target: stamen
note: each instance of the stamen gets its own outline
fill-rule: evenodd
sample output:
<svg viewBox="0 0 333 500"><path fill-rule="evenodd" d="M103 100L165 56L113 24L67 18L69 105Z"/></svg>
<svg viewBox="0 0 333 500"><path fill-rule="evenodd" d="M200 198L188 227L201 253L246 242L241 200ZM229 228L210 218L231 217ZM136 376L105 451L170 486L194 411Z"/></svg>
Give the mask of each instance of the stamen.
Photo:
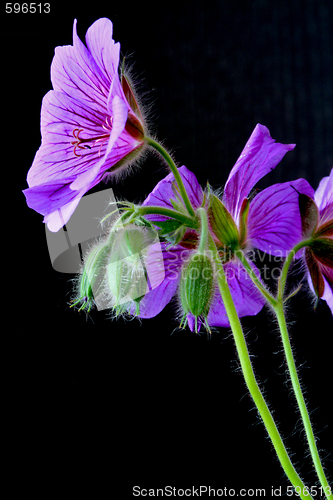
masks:
<svg viewBox="0 0 333 500"><path fill-rule="evenodd" d="M82 156L76 152L77 148L82 149L86 148L90 149L96 145L97 143L101 141L101 144L99 148L98 155L99 156L101 155L101 151L102 147L105 142L110 136L112 128L113 117L107 116L102 126L108 133L96 137L84 139L80 138L80 134L85 129L81 128L75 128L73 131L73 136L75 140L70 142L74 147L73 152L76 157ZM92 146L85 144L83 144L89 142L93 142Z"/></svg>

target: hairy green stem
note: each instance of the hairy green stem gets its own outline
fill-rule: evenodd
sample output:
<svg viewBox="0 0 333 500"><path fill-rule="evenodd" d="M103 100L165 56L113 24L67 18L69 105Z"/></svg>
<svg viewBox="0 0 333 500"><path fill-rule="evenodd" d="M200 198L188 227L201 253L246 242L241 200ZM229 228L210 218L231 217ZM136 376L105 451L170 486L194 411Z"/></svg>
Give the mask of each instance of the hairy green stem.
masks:
<svg viewBox="0 0 333 500"><path fill-rule="evenodd" d="M278 321L289 373L292 383L293 389L301 415L309 447L314 466L322 487L327 499L333 498L332 492L324 472L320 459L311 423L302 391L295 363L289 338L287 325L284 312L283 302L281 301L273 308Z"/></svg>
<svg viewBox="0 0 333 500"><path fill-rule="evenodd" d="M288 272L292 261L299 250L309 244L312 240L304 240L296 245L289 253L284 263L278 283L277 299L271 300L272 296L267 297L267 293L263 293L263 290L267 292L261 284L247 261L246 257L238 251L237 256L245 267L253 282L262 293L272 307L276 316L278 323L289 373L291 380L293 389L304 427L313 463L324 493L327 499L333 499L332 492L325 475L320 459L311 423L302 391L290 342L284 310L284 293Z"/></svg>
<svg viewBox="0 0 333 500"><path fill-rule="evenodd" d="M308 245L313 240L305 240L300 242L291 250L287 256L283 266L279 280L278 296L278 300L282 301L283 297L286 283L288 271L292 261L295 257L298 251L302 248Z"/></svg>
<svg viewBox="0 0 333 500"><path fill-rule="evenodd" d="M302 391L290 342L287 325L284 312L283 299L286 281L290 265L297 252L302 248L307 246L313 240L304 240L297 244L289 253L284 263L279 281L278 290L278 303L273 308L277 318L279 326L289 373L292 383L293 390L295 395L303 423L313 463L319 480L327 499L332 499L333 495L322 466L317 447L309 415Z"/></svg>
<svg viewBox="0 0 333 500"><path fill-rule="evenodd" d="M277 304L277 302L275 298L263 285L260 281L261 280L257 277L250 264L241 250L237 250L235 253L236 257L240 260L250 277L262 294L271 305L273 306Z"/></svg>
<svg viewBox="0 0 333 500"><path fill-rule="evenodd" d="M283 469L293 486L298 488L300 492L300 497L304 500L313 498L308 493L303 483L292 464L276 425L258 385L253 370L243 331L231 294L225 273L214 242L210 235L209 240L209 245L213 255L218 279L218 286L227 314L234 339L245 381L254 402L256 406L268 433Z"/></svg>
<svg viewBox="0 0 333 500"><path fill-rule="evenodd" d="M190 217L175 210L170 209L158 206L141 206L136 208L136 214L139 215L151 214L162 215L180 221L188 227L193 228L197 228L197 220L192 217Z"/></svg>
<svg viewBox="0 0 333 500"><path fill-rule="evenodd" d="M177 167L176 166L173 160L169 154L162 145L150 137L145 138L147 144L156 150L163 158L167 163L174 176L180 192L180 194L184 202L186 208L191 216L194 216L195 213L190 201Z"/></svg>

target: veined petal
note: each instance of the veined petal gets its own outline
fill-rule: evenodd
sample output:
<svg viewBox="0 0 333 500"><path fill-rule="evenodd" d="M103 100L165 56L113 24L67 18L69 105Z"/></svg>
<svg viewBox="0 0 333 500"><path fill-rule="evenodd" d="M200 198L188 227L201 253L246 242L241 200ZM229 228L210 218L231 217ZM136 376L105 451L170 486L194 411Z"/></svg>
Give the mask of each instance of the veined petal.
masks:
<svg viewBox="0 0 333 500"><path fill-rule="evenodd" d="M165 207L173 209L170 199L176 200L173 185L175 182L174 175L170 172L166 177L159 182L145 200L142 205L145 206L152 206L150 205ZM181 166L178 170L182 178L186 190L193 207L195 209L201 206L203 199L203 191L198 182L194 174L184 166ZM154 215L154 220L160 220L157 216ZM164 220L163 216L162 220Z"/></svg>
<svg viewBox="0 0 333 500"><path fill-rule="evenodd" d="M174 247L167 251L167 243L161 243L158 252L162 251L163 259L163 263L154 258L154 250L158 250L153 248L149 255L148 259L144 258L147 269L148 279L151 275L153 278L159 271L158 266L164 266L163 272L164 276L162 283L154 288L148 293L143 298L140 302L140 311L137 317L146 318L150 318L155 316L160 313L171 300L175 294L177 289L181 274L182 265L188 259L189 251L185 250L180 247ZM132 304L129 313L136 316L136 305ZM154 281L154 278L149 281Z"/></svg>
<svg viewBox="0 0 333 500"><path fill-rule="evenodd" d="M109 140L106 152L107 156L109 154L120 135L124 130L128 115L128 109L127 105L120 97L116 95L112 101L111 108L113 119L111 134ZM136 141L133 140L133 144L136 144Z"/></svg>
<svg viewBox="0 0 333 500"><path fill-rule="evenodd" d="M44 221L47 225L49 230L52 232L56 232L62 227L66 224L78 205L80 200L84 193L77 193L75 198L70 202L64 205L60 208L49 214L44 217Z"/></svg>
<svg viewBox="0 0 333 500"><path fill-rule="evenodd" d="M333 168L330 174L330 176L323 178L320 183L318 188L315 193L314 198L319 210L320 215L319 226L323 226L333 220Z"/></svg>
<svg viewBox="0 0 333 500"><path fill-rule="evenodd" d="M83 187L93 182L95 178L99 176L101 169L104 173L107 169L104 164L107 158L115 156L110 154L120 136L124 130L128 113L128 109L126 103L117 96L115 96L112 103L112 113L113 119L111 132L103 158L102 158L90 169L81 174L72 184L71 189L79 190L85 188ZM140 144L133 140L132 139L132 144L128 143L129 147L129 152L134 149ZM116 157L120 157L118 153Z"/></svg>
<svg viewBox="0 0 333 500"><path fill-rule="evenodd" d="M286 256L287 252L302 239L302 232L301 219L299 209L299 193L313 197L313 190L306 180L302 179L298 180L274 185L264 190L254 197L250 204L248 218L248 239L251 245L267 253L281 257Z"/></svg>
<svg viewBox="0 0 333 500"><path fill-rule="evenodd" d="M86 43L89 50L100 69L106 75L111 83L115 75L118 79L118 73L119 55L120 47L119 43L115 43L112 38L113 30L112 22L106 18L101 18L94 23L87 31L86 36Z"/></svg>
<svg viewBox="0 0 333 500"><path fill-rule="evenodd" d="M251 190L259 180L276 167L286 153L294 148L294 144L285 145L278 143L270 136L270 132L265 126L258 124L255 128L251 136L236 163L231 171L226 184L223 196L223 202L237 222L242 201L249 195Z"/></svg>
<svg viewBox="0 0 333 500"><path fill-rule="evenodd" d="M321 180L317 190L314 195L314 199L317 205L320 212L324 210L326 206L333 204L333 168L329 176L325 177Z"/></svg>
<svg viewBox="0 0 333 500"><path fill-rule="evenodd" d="M102 115L102 109L97 115L82 102L73 100L61 92L49 91L43 99L41 115L42 144L28 173L27 180L30 187L39 184L55 179L65 178L85 172L94 163L99 162L102 156L100 149L97 145L94 146L94 138L105 135L106 131L102 126L106 115ZM74 143L78 141L77 136L86 140L91 138L91 142L87 142L87 147L81 145L76 151Z"/></svg>
<svg viewBox="0 0 333 500"><path fill-rule="evenodd" d="M249 276L243 267L239 262L231 261L224 266L225 272L235 306L239 317L250 316L258 314L265 304L265 300L261 294L252 282ZM209 325L214 326L229 327L229 321L226 312L219 290L217 289L215 296L213 299L207 319ZM258 269L252 264L250 264L258 276L259 272Z"/></svg>
<svg viewBox="0 0 333 500"><path fill-rule="evenodd" d="M81 193L70 190L70 185L73 179L69 178L59 181L55 180L41 185L34 186L23 191L26 197L28 206L32 208L43 215L47 215L74 200L78 195L82 196L85 191Z"/></svg>
<svg viewBox="0 0 333 500"><path fill-rule="evenodd" d="M330 287L327 281L324 276L325 288L325 289L322 299L326 301L331 310L331 311L333 315L333 292L332 283Z"/></svg>
<svg viewBox="0 0 333 500"><path fill-rule="evenodd" d="M89 51L81 41L77 35L76 28L76 20L74 20L73 33L73 46L64 46L56 47L55 54L51 66L51 79L54 90L62 92L71 98L86 102L89 106L97 109L101 106L106 108L107 98L109 93L111 82L106 73L101 70ZM118 54L114 53L114 64L119 65L119 46L118 48Z"/></svg>
<svg viewBox="0 0 333 500"><path fill-rule="evenodd" d="M51 91L43 98L42 113L42 126L43 142L35 157L33 164L28 173L27 180L30 187L57 179L67 178L71 175L75 178L82 176L71 189L82 189L84 185L90 184L97 176L102 174L139 145L136 141L126 133L119 137L125 125L127 114L126 104L121 101L119 97L115 97L113 109L114 114L113 127L109 138L106 129L102 126L104 118L94 115L91 111L87 111L84 105L78 101L71 100L68 96L59 92ZM85 141L75 149L75 143L78 136ZM99 137L103 139L93 140Z"/></svg>

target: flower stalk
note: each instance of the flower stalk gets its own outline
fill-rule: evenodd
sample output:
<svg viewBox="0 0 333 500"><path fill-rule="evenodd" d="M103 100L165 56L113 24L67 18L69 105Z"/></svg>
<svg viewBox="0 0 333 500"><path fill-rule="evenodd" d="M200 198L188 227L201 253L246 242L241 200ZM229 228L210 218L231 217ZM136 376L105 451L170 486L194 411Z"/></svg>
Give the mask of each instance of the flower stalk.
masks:
<svg viewBox="0 0 333 500"><path fill-rule="evenodd" d="M213 239L209 236L209 243L210 249L214 258L214 263L216 267L216 273L218 277L218 285L221 296L226 309L240 362L244 378L247 386L268 433L283 469L293 486L300 491L299 495L303 500L312 498L309 494L291 461L270 411L261 392L255 377L241 324L234 304L223 267L221 262Z"/></svg>
<svg viewBox="0 0 333 500"><path fill-rule="evenodd" d="M294 393L296 398L298 407L300 412L304 427L313 463L323 491L325 494L327 499L332 499L333 497L331 490L323 469L316 444L316 442L309 415L304 398L301 387L294 359L290 342L286 320L285 318L283 302L279 300L278 304L273 308L276 315L279 326L282 341L285 355Z"/></svg>
<svg viewBox="0 0 333 500"><path fill-rule="evenodd" d="M155 206L151 206L145 205L147 206L141 206L136 208L136 214L143 216L147 214L160 215L167 217L169 217L182 223L187 227L192 228L197 228L197 223L195 217L190 217L179 212L175 210L170 209L163 207ZM158 222L155 223L158 225Z"/></svg>
<svg viewBox="0 0 333 500"><path fill-rule="evenodd" d="M300 242L289 252L283 265L281 274L278 281L278 290L276 299L264 288L252 270L246 258L242 252L237 252L237 256L240 260L254 283L264 296L267 301L271 306L276 316L278 323L291 382L303 423L313 463L323 491L328 499L332 499L333 495L322 466L317 447L308 411L302 391L292 350L289 337L287 324L284 311L284 292L289 268L298 251L310 244L312 240L308 239Z"/></svg>
<svg viewBox="0 0 333 500"><path fill-rule="evenodd" d="M169 154L161 144L150 137L145 138L146 143L158 152L166 162L170 168L174 176L186 208L188 212L192 217L195 213L187 193L185 188L181 177L175 164L173 160Z"/></svg>
<svg viewBox="0 0 333 500"><path fill-rule="evenodd" d="M304 240L297 244L289 253L284 263L278 286L278 302L273 308L278 322L285 355L289 373L291 380L294 393L301 416L307 439L313 463L319 480L327 499L332 499L333 495L322 466L308 411L306 405L302 391L290 342L287 324L284 312L283 298L286 281L290 265L297 252L310 244L312 240Z"/></svg>

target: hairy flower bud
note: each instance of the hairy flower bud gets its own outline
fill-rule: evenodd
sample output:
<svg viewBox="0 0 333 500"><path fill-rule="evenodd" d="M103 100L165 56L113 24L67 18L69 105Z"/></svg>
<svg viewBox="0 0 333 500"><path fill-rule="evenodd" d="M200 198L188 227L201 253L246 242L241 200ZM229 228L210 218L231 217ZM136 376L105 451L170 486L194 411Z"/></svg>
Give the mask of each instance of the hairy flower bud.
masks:
<svg viewBox="0 0 333 500"><path fill-rule="evenodd" d="M134 225L132 226L127 226L119 231L114 240L112 247L111 257L107 266L107 284L108 290L111 296L112 307L117 311L121 312L124 305L134 301L138 304L142 298L149 291L147 280L147 272L144 258L148 251L149 247L154 241L152 233L146 229Z"/></svg>
<svg viewBox="0 0 333 500"><path fill-rule="evenodd" d="M192 313L195 318L195 330L197 333L197 318L201 316L205 319L208 314L214 290L214 274L212 262L208 256L198 252L193 255L183 271L180 283L180 297L184 313L185 314Z"/></svg>
<svg viewBox="0 0 333 500"><path fill-rule="evenodd" d="M238 229L231 215L220 200L214 195L211 195L209 209L208 213L209 219L212 229L214 233L221 243L225 248L232 252L239 246L239 242L240 238Z"/></svg>
<svg viewBox="0 0 333 500"><path fill-rule="evenodd" d="M77 292L78 296L77 300L73 302L73 306L81 302L82 304L79 310L86 309L88 313L94 304L95 299L101 291L105 274L105 270L110 252L111 249L109 244L100 243L91 249L88 255L86 256L84 265L78 283Z"/></svg>

